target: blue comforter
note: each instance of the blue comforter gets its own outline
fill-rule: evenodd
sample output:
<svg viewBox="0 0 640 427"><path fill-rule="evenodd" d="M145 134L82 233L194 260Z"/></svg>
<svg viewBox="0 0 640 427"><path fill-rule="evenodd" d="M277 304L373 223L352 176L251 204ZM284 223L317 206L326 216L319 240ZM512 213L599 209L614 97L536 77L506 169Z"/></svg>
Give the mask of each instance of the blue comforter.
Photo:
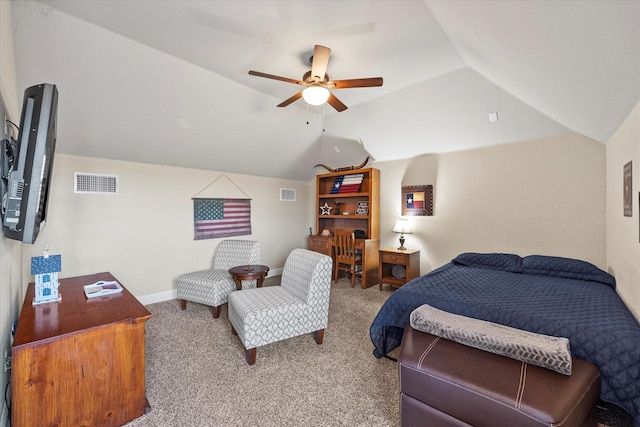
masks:
<svg viewBox="0 0 640 427"><path fill-rule="evenodd" d="M370 336L374 346L374 355L379 358L399 346L411 312L422 304L427 304L442 310L538 333L569 338L572 355L595 364L602 373L601 400L621 406L634 417L636 427L640 427L640 325L615 291L615 280L611 275L586 262L567 258L534 255L522 258L512 254L488 254L466 253L460 255L449 263L399 288L384 304L370 327Z"/></svg>

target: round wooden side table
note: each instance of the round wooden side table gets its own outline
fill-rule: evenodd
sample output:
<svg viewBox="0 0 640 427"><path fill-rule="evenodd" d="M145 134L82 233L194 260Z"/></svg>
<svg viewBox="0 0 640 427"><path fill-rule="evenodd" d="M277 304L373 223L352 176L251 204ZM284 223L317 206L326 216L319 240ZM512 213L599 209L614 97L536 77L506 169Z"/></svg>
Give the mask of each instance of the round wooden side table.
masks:
<svg viewBox="0 0 640 427"><path fill-rule="evenodd" d="M257 280L257 286L258 288L262 287L263 282L269 270L269 267L264 265L244 265L242 266L237 266L230 269L229 268L229 272L232 276L235 282L236 282L237 290L242 290L242 280Z"/></svg>

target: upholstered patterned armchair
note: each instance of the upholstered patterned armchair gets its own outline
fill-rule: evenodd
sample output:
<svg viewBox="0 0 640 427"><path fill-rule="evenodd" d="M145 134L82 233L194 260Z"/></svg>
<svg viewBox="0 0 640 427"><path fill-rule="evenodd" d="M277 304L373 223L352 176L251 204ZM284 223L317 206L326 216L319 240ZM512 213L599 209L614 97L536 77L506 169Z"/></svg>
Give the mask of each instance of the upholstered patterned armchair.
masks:
<svg viewBox="0 0 640 427"><path fill-rule="evenodd" d="M228 311L231 324L246 349L245 358L248 364L254 365L257 347L304 334L313 332L317 344L322 344L324 332L328 322L329 301L332 271L332 259L325 255L303 249L295 249L289 255L285 263L280 286L271 286L234 292L229 297Z"/></svg>
<svg viewBox="0 0 640 427"><path fill-rule="evenodd" d="M224 240L219 244L210 269L183 274L177 278L177 297L181 302L181 309L185 310L187 301L198 303L211 306L214 318L218 318L220 314L220 309L223 304L227 303L228 295L237 289L236 284L228 270L236 266L260 264L261 258L261 242L244 240ZM243 281L242 289L256 288L256 280Z"/></svg>

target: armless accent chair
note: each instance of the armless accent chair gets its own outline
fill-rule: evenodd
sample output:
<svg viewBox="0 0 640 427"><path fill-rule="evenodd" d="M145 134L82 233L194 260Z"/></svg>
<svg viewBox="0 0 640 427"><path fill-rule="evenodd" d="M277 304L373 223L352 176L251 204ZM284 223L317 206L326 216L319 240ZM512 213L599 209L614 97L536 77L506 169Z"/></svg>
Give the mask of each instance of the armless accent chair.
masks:
<svg viewBox="0 0 640 427"><path fill-rule="evenodd" d="M355 249L355 242L354 233L341 230L336 230L334 236L334 243L336 266L334 280L336 282L340 271L345 271L351 275L351 287L355 287L355 276L362 276L362 254Z"/></svg>
<svg viewBox="0 0 640 427"><path fill-rule="evenodd" d="M325 329L328 323L329 302L332 272L332 260L329 256L304 249L294 249L289 255L284 266L280 286L271 286L246 290L229 295L228 313L231 324L246 350L245 359L250 366L255 363L256 347L313 332L316 344L322 344Z"/></svg>
<svg viewBox="0 0 640 427"><path fill-rule="evenodd" d="M210 269L183 274L177 278L177 297L181 302L181 308L185 311L187 301L198 303L211 306L214 318L219 318L221 306L227 302L229 294L237 289L236 284L228 270L236 266L260 264L261 260L261 242L244 240L223 240L219 244ZM256 287L257 280L243 281L243 289Z"/></svg>

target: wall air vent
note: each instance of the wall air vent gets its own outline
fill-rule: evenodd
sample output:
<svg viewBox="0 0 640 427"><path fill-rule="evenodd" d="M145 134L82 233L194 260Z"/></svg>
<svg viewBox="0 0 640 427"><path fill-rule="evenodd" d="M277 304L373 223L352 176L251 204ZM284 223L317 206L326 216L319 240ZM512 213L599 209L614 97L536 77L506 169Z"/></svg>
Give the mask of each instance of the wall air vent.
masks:
<svg viewBox="0 0 640 427"><path fill-rule="evenodd" d="M118 175L113 175L95 174L74 172L74 192L81 194L109 194L113 195L118 194Z"/></svg>
<svg viewBox="0 0 640 427"><path fill-rule="evenodd" d="M296 201L296 190L294 189L289 189L281 188L280 191L280 201Z"/></svg>

